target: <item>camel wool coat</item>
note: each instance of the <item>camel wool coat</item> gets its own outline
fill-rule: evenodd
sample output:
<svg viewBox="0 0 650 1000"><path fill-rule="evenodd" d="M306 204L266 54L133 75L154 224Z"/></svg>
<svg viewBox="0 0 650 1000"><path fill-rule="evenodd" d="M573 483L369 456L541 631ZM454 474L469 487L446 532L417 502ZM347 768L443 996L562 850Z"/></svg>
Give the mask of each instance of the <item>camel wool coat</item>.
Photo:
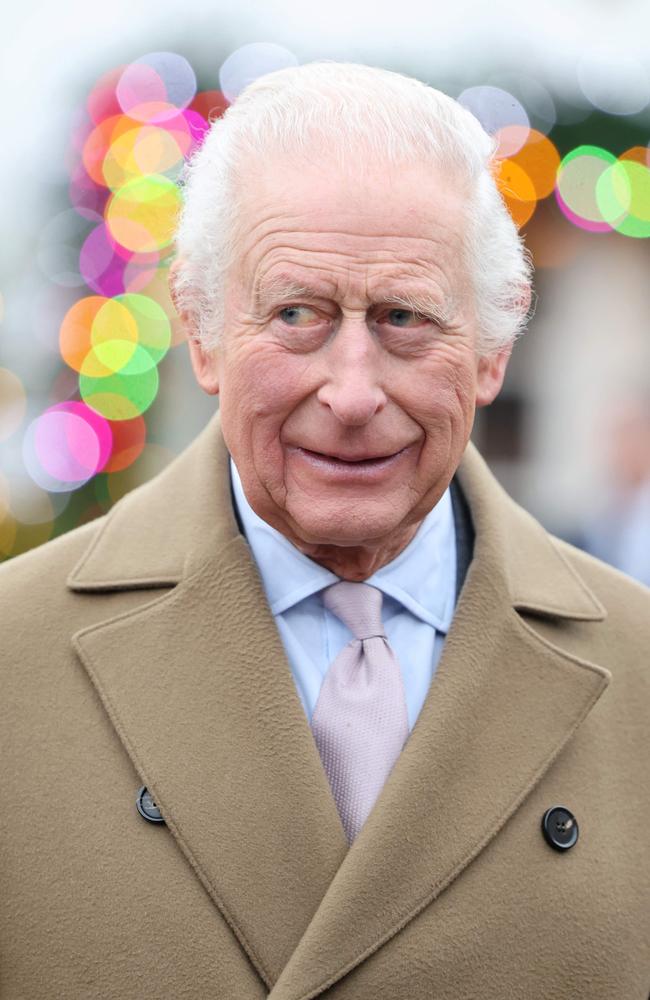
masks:
<svg viewBox="0 0 650 1000"><path fill-rule="evenodd" d="M190 447L154 479L125 496L110 513L0 567L1 796L0 985L1 1000L262 1000L538 1000L647 1000L650 989L650 591L551 536L505 494L471 444L456 475L475 526L475 549L437 671L412 732L361 833L349 847L249 546L236 525L229 486L228 457L217 414ZM541 817L554 806L567 807L579 823L579 839L572 849L558 852L542 836ZM166 822L153 825L139 814L134 800L141 785L148 787Z"/></svg>

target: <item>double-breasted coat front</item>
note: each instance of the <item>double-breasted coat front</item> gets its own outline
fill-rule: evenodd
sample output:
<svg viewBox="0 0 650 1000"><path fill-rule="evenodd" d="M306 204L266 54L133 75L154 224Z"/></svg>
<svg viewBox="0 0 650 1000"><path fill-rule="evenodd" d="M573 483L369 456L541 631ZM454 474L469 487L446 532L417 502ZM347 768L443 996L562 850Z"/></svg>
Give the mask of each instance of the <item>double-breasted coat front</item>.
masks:
<svg viewBox="0 0 650 1000"><path fill-rule="evenodd" d="M550 536L504 493L471 445L456 475L475 528L474 554L435 676L420 715L362 831L349 847L250 549L233 516L227 454L217 414L193 444L160 475L121 500L109 514L0 567L2 857L0 995L5 1000L117 998L328 1000L534 1000L646 1000L650 991L650 820L649 777L650 591ZM555 805L571 810L580 828L573 848L555 851L542 834L541 817ZM134 800L145 784L165 820L153 825L138 813Z"/></svg>

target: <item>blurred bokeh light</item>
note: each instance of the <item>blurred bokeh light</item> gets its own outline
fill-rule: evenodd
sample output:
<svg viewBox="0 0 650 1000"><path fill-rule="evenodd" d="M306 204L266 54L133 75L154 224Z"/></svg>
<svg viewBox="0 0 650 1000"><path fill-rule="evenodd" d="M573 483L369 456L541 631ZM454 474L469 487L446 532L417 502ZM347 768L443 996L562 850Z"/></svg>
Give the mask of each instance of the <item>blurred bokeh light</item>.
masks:
<svg viewBox="0 0 650 1000"><path fill-rule="evenodd" d="M157 399L172 382L161 365L184 340L166 286L174 229L181 202L179 180L184 164L200 145L208 129L253 78L300 61L291 50L274 42L251 41L229 51L208 77L177 51L146 52L87 80L83 103L68 119L64 153L54 165L44 162L54 156L43 137L42 164L65 189L65 205L52 198L52 215L42 219L34 253L40 280L27 272L7 293L5 323L21 333L0 342L0 557L4 560L107 511L124 493L165 466L183 442L156 430L160 417L151 417ZM586 55L575 68L575 93L554 90L546 75L537 80L531 70L486 74L486 79L456 84L431 72L428 81L458 98L496 139L495 178L508 209L531 249L539 274L568 265L587 239L647 240L650 236L650 84L644 66L629 53ZM188 405L182 391L171 392L165 410L180 421ZM603 74L603 61L615 59L613 75ZM395 67L422 77L421 70Z"/></svg>

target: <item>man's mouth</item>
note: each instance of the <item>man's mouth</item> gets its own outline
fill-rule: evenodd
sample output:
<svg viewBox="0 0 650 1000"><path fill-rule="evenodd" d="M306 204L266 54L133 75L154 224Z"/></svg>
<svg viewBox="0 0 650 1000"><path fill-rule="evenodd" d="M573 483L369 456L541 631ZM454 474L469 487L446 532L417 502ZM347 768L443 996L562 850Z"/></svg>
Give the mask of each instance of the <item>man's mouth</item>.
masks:
<svg viewBox="0 0 650 1000"><path fill-rule="evenodd" d="M395 475L413 446L409 445L393 453L364 451L341 453L322 452L297 446L288 446L287 451L294 454L300 465L309 467L312 475L324 478L327 482L350 483L376 483L383 482L385 477Z"/></svg>
<svg viewBox="0 0 650 1000"><path fill-rule="evenodd" d="M301 451L318 458L350 465L367 466L371 466L392 458L401 453L404 449L397 452L379 454L363 453L359 453L351 455L345 455L338 453L328 453L302 448Z"/></svg>

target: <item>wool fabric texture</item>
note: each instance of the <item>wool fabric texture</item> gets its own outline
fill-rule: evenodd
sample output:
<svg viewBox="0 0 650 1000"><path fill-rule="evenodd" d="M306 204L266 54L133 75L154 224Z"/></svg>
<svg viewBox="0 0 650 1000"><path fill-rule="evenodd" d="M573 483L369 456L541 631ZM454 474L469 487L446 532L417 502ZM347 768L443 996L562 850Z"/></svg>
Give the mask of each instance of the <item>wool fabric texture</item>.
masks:
<svg viewBox="0 0 650 1000"><path fill-rule="evenodd" d="M108 514L0 566L0 943L2 1000L233 1000L612 1000L646 1000L650 986L649 709L650 590L551 535L507 495L470 443L455 476L475 531L473 553L431 690L395 766L356 841L349 846L253 556L237 524L230 495L227 450L217 414L199 437L157 477L123 497ZM570 808L581 828L577 846L563 854L552 849L541 834L541 817L556 804ZM146 784L166 823L146 823L135 807L137 789Z"/></svg>

